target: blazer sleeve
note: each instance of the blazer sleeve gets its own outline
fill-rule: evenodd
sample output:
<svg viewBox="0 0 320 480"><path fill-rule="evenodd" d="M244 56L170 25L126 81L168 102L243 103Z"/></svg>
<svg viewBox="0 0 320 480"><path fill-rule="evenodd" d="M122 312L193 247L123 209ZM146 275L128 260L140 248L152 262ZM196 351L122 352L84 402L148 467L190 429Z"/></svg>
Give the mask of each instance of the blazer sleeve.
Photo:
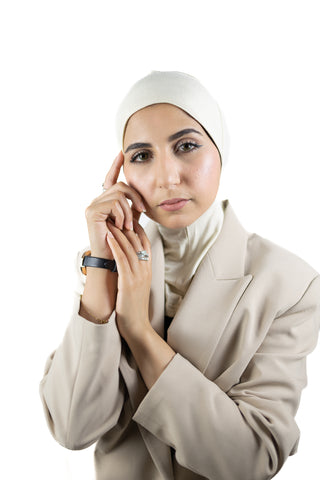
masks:
<svg viewBox="0 0 320 480"><path fill-rule="evenodd" d="M79 315L80 295L79 290L76 294L72 316L61 344L55 352L48 359L45 368L44 376L40 384L40 394L50 430L56 440L65 447L74 450L85 448L97 441L102 435L116 425L124 402L124 386L119 370L119 365L121 353L121 339L115 321L115 313L113 312L107 324L98 325L88 321Z"/></svg>
<svg viewBox="0 0 320 480"><path fill-rule="evenodd" d="M133 419L161 440L175 449L177 462L186 468L208 479L229 480L235 478L239 480L266 480L272 478L280 469L287 456L295 452L299 436L299 431L294 418L299 403L301 391L306 384L306 355L315 348L319 329L320 307L320 278L318 275L311 283L300 300L288 310L274 320L262 344L247 366L239 382L226 393L178 353L175 356L139 405Z"/></svg>

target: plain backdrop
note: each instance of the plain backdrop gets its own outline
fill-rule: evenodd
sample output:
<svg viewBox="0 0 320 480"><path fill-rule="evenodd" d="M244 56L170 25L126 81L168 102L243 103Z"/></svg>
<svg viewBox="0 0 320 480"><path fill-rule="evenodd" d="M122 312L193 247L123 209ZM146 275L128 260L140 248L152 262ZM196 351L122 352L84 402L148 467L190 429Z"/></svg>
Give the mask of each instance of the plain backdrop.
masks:
<svg viewBox="0 0 320 480"><path fill-rule="evenodd" d="M77 251L88 244L84 213L85 208L101 191L101 184L110 165L119 150L115 137L114 118L117 106L131 84L152 70L179 70L197 76L212 93L225 113L232 141L229 163L223 175L220 196L229 199L243 225L296 253L320 271L319 186L320 147L319 142L320 81L319 62L319 1L271 0L136 1L1 0L0 19L1 255L1 337L0 341L1 389L1 479L30 478L52 480L93 479L93 447L79 452L68 451L56 443L47 429L38 392L46 358L60 343L71 313L73 292L76 281L74 262ZM303 394L297 421L302 433L298 454L288 460L277 480L319 479L319 472L319 363L319 347L308 359L309 385Z"/></svg>

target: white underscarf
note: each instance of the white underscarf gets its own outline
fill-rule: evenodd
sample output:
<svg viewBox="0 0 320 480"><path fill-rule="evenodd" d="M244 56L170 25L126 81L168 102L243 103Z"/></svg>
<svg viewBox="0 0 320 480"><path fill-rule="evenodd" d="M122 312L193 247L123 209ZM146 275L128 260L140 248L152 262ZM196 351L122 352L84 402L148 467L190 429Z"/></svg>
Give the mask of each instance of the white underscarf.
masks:
<svg viewBox="0 0 320 480"><path fill-rule="evenodd" d="M183 298L201 261L215 241L221 230L223 222L224 216L223 206L221 201L216 200L195 222L188 226L180 229L170 229L158 224L158 229L163 243L165 259L165 312L167 316L173 317L178 309Z"/></svg>

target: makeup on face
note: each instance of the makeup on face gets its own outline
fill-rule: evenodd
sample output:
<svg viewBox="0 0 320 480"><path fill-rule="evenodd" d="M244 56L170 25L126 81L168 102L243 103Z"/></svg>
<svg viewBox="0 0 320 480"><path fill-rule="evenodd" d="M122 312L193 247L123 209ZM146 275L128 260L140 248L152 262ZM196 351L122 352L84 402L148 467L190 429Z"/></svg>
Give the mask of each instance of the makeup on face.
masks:
<svg viewBox="0 0 320 480"><path fill-rule="evenodd" d="M199 217L214 201L219 185L221 165L219 152L210 138L198 123L182 110L170 104L156 104L140 110L131 117L127 125L124 148L125 156L124 172L128 184L140 194L147 208L146 215L155 221L170 228L178 228L189 225Z"/></svg>
<svg viewBox="0 0 320 480"><path fill-rule="evenodd" d="M181 137L190 133L195 133L202 136L202 133L201 133L193 128L186 128L171 135L167 138L167 142L170 143L175 140ZM152 148L152 144L150 143L137 142L130 145L126 148L125 153L127 153L131 150L143 148Z"/></svg>
<svg viewBox="0 0 320 480"><path fill-rule="evenodd" d="M166 200L159 204L159 207L166 211L175 211L180 210L191 200L187 199L179 198L176 198L172 199Z"/></svg>

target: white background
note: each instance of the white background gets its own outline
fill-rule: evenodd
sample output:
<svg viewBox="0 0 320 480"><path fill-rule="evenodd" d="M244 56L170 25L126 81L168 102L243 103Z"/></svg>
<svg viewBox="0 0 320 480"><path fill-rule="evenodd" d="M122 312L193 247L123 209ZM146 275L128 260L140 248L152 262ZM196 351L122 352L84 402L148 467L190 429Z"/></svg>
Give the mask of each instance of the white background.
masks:
<svg viewBox="0 0 320 480"><path fill-rule="evenodd" d="M320 270L319 187L319 128L320 94L319 52L320 38L318 1L303 0L145 1L2 0L0 9L1 223L1 338L0 342L1 388L1 478L70 479L92 479L92 448L79 452L68 452L52 439L46 426L38 391L46 358L61 340L71 312L75 281L74 260L76 251L87 244L84 209L100 191L105 174L118 151L113 123L117 105L133 82L153 70L181 70L196 76L209 88L225 113L232 141L229 166L225 170L221 187L221 197L229 199L244 226L291 250ZM319 348L309 358L309 387L304 391L297 420L302 432L299 453L287 461L278 480L319 479L318 442L320 389L317 368L320 358Z"/></svg>

